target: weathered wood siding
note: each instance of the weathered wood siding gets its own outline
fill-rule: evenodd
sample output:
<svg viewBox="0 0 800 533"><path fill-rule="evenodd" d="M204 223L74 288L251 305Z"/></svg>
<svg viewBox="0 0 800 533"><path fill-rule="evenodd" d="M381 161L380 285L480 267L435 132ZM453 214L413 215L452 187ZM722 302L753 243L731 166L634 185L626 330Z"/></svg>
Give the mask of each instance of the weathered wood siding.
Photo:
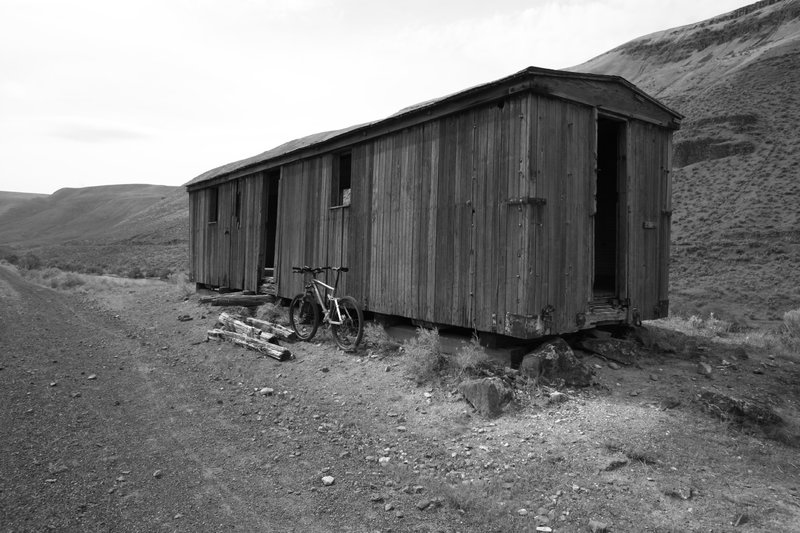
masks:
<svg viewBox="0 0 800 533"><path fill-rule="evenodd" d="M629 214L628 288L632 309L637 307L643 320L659 318L658 303L668 299L668 274L671 197L671 132L639 121L630 121L629 126L628 157L629 173L628 180L629 202L628 206Z"/></svg>
<svg viewBox="0 0 800 533"><path fill-rule="evenodd" d="M303 290L302 276L292 274L292 267L305 265L314 267L329 265L328 251L333 232L330 228L331 219L330 198L333 157L329 154L322 156L309 158L284 166L282 170L279 194L278 246L279 250L276 273L278 285L278 292L281 296L290 297Z"/></svg>
<svg viewBox="0 0 800 533"><path fill-rule="evenodd" d="M190 245L194 280L198 283L221 287L257 290L261 275L259 260L260 248L263 244L263 233L265 210L263 199L263 179L259 173L252 176L238 179L216 186L218 207L216 222L208 222L212 188L201 189L190 193L190 210L191 228ZM239 204L237 212L237 196Z"/></svg>
<svg viewBox="0 0 800 533"><path fill-rule="evenodd" d="M510 323L523 324L524 336L578 330L577 320L592 300L598 109L590 105L526 91L358 142L346 148L351 158L351 205L332 206L336 154L328 151L282 165L278 202L276 275L279 295L288 298L301 291L304 281L290 270L294 266L349 266L340 285L341 292L353 295L369 311L506 334ZM620 301L628 297L643 320L659 315L659 302L667 300L671 130L628 117L622 130L618 292ZM199 282L219 286L255 289L262 272L266 202L261 172L219 184L219 220L208 224L207 188L191 193L192 253L195 277ZM240 196L240 217L235 216L237 191ZM334 274L322 277L332 284Z"/></svg>
<svg viewBox="0 0 800 533"><path fill-rule="evenodd" d="M553 330L563 332L576 329L576 314L585 310L587 302L591 299L593 242L593 226L595 175L595 115L592 108L534 95L531 106L532 124L530 135L532 139L531 181L528 185L530 195L543 198L548 202L543 207L528 207L535 219L529 223L533 232L531 257L528 262L532 275L527 286L525 314L539 314L548 306L552 307L552 323L547 325Z"/></svg>
<svg viewBox="0 0 800 533"><path fill-rule="evenodd" d="M592 107L534 95L521 95L497 104L486 105L403 130L352 147L352 206L330 209L332 156L315 157L284 167L280 201L286 212L305 214L297 217L282 217L280 230L280 294L287 297L301 289L299 275L287 280L292 265L343 264L350 267L344 288L373 311L432 322L502 332L507 314L537 317L547 305L553 307L551 328L575 329L575 316L590 300L592 235L595 125ZM546 205L512 202L521 198L544 198Z"/></svg>

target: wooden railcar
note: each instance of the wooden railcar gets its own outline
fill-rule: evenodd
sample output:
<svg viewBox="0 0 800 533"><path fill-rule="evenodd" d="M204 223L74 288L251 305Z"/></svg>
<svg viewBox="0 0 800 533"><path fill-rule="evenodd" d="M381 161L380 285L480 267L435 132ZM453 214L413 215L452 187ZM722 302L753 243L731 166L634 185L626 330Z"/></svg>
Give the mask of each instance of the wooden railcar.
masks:
<svg viewBox="0 0 800 533"><path fill-rule="evenodd" d="M192 271L196 283L210 286L257 290L265 269L274 269L278 295L288 298L301 290L301 279L290 271L292 265L349 265L343 291L356 297L367 311L524 338L567 332L609 323L629 323L666 316L668 309L668 270L670 237L672 136L682 117L620 77L530 68L505 78L406 109L384 120L296 140L248 159L216 168L189 181Z"/></svg>

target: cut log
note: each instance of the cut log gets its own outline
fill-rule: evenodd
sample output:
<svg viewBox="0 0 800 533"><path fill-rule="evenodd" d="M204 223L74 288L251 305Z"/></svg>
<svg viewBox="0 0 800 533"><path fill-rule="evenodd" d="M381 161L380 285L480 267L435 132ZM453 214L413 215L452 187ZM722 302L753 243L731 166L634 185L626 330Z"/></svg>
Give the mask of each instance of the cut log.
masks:
<svg viewBox="0 0 800 533"><path fill-rule="evenodd" d="M243 320L248 324L270 334L273 334L287 340L293 340L297 337L295 333L292 329L266 321L250 317L247 317Z"/></svg>
<svg viewBox="0 0 800 533"><path fill-rule="evenodd" d="M208 339L227 340L236 344L258 352L281 361L287 360L291 358L291 353L286 348L264 341L259 338L255 338L249 337L241 333L219 329L208 330Z"/></svg>
<svg viewBox="0 0 800 533"><path fill-rule="evenodd" d="M235 294L229 294L217 296L201 297L198 301L203 304L209 304L215 306L232 306L255 307L275 301L275 297L272 295L256 294L258 295L247 295L239 293Z"/></svg>
<svg viewBox="0 0 800 533"><path fill-rule="evenodd" d="M248 337L260 339L268 342L272 342L276 339L276 335L265 331L253 325L249 325L242 321L241 317L240 317L224 312L219 315L219 322L223 324L227 330L237 332L243 334Z"/></svg>

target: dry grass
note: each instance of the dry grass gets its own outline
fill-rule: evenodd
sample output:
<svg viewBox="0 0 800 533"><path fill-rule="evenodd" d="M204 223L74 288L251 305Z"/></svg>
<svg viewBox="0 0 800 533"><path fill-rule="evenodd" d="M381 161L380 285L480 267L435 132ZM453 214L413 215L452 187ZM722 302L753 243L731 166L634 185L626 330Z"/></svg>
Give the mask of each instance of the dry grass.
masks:
<svg viewBox="0 0 800 533"><path fill-rule="evenodd" d="M288 316L288 308L283 307L275 303L267 303L258 307L255 311L255 318L282 325L288 326L290 322Z"/></svg>
<svg viewBox="0 0 800 533"><path fill-rule="evenodd" d="M405 342L402 348L406 355L406 364L408 373L419 383L456 383L466 378L480 374L481 370L492 366L496 364L480 345L476 337L469 342L463 345L453 354L443 351L438 330L432 329L418 328L416 336Z"/></svg>
<svg viewBox="0 0 800 533"><path fill-rule="evenodd" d="M400 345L390 337L382 325L371 322L366 322L364 331L363 346L375 355L390 355L398 353Z"/></svg>

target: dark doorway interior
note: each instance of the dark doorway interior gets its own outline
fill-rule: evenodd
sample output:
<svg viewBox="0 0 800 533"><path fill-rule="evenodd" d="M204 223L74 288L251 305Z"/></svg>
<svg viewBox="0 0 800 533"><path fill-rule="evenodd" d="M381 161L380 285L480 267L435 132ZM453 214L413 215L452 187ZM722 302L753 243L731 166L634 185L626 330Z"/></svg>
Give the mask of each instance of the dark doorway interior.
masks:
<svg viewBox="0 0 800 533"><path fill-rule="evenodd" d="M265 248L264 267L272 270L275 266L277 225L278 197L280 177L280 169L267 171L265 182L265 204L266 208L265 225Z"/></svg>
<svg viewBox="0 0 800 533"><path fill-rule="evenodd" d="M619 185L622 133L624 123L603 118L598 119L597 136L598 161L596 195L596 211L594 229L594 277L593 292L596 299L618 297L619 217Z"/></svg>

